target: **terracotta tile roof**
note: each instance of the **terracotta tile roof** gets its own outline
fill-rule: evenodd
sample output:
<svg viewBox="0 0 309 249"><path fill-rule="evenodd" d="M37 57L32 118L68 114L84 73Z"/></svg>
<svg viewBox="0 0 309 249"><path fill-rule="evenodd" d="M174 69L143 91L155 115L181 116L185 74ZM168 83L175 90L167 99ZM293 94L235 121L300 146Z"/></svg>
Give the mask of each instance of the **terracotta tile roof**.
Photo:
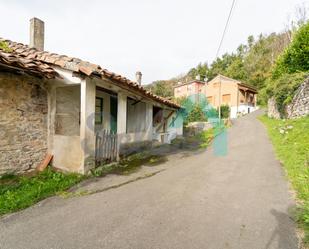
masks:
<svg viewBox="0 0 309 249"><path fill-rule="evenodd" d="M48 65L48 64L40 62L39 60L31 59L26 58L17 53L13 52L8 53L3 51L0 48L0 64L4 65L7 67L12 68L15 70L19 70L34 76L47 78L49 79L54 78L59 75L58 74L55 70Z"/></svg>
<svg viewBox="0 0 309 249"><path fill-rule="evenodd" d="M196 83L200 84L205 85L206 82L198 80L192 80L192 81L179 84L173 87L176 88L181 87L182 86L191 84Z"/></svg>
<svg viewBox="0 0 309 249"><path fill-rule="evenodd" d="M258 92L257 88L248 84L242 82L238 80L233 79L223 75L219 74L216 77L209 81L210 82L217 80L219 77L219 79L222 78L228 81L232 81L238 84L239 85L249 89L253 92L258 93Z"/></svg>
<svg viewBox="0 0 309 249"><path fill-rule="evenodd" d="M109 71L100 67L99 65L90 63L77 58L71 57L64 55L60 55L44 51L39 51L35 49L21 43L18 43L0 38L0 41L5 41L12 50L27 59L32 60L37 60L43 62L79 73L84 74L88 76L93 75L103 78L108 78L114 82L129 88L136 91L142 95L151 99L155 101L174 108L180 108L179 105L162 97L156 95L152 93L136 83L122 76Z"/></svg>

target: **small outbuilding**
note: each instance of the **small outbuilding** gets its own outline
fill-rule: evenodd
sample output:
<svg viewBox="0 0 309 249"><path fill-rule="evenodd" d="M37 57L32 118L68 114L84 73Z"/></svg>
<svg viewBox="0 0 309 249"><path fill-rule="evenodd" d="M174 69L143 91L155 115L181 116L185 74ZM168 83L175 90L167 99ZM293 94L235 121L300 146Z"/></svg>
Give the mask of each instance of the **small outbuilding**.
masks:
<svg viewBox="0 0 309 249"><path fill-rule="evenodd" d="M127 153L130 149L150 145L154 139L164 143L182 134L182 121L175 123L180 106L170 101L155 95L141 87L141 73L137 74L137 83L122 76L109 71L97 65L76 58L44 51L44 23L35 17L31 22L31 41L29 46L0 38L1 42L7 44L8 50L0 50L0 174L8 172L22 172L37 167L44 159L47 154L53 155L52 165L57 168L74 172L85 173L92 168L99 159L115 159L121 154Z"/></svg>

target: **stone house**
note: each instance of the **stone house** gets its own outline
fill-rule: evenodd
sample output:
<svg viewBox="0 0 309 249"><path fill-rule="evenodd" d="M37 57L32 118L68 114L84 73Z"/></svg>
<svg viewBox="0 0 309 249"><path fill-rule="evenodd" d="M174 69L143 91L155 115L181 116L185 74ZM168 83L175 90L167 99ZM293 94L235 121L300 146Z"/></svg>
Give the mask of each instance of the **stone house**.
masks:
<svg viewBox="0 0 309 249"><path fill-rule="evenodd" d="M131 146L135 147L151 143L155 139L161 142L168 142L175 137L182 134L182 125L175 126L175 120L178 116L177 111L181 108L177 104L149 92L141 86L141 73L137 73L137 83L131 80L102 68L98 65L75 58L44 51L44 22L34 17L30 23L30 46L8 40L0 39L0 41L7 43L9 51L0 51L0 174L13 171L20 172L37 167L43 160L48 152L53 155L52 165L63 170L84 173L95 166L96 134L100 130L105 129L117 134L121 153Z"/></svg>

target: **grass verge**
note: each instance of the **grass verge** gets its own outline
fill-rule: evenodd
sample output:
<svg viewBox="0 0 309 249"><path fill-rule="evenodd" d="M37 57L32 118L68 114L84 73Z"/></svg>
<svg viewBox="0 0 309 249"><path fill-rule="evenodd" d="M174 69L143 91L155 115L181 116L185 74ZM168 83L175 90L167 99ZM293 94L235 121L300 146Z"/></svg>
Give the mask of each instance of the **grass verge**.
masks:
<svg viewBox="0 0 309 249"><path fill-rule="evenodd" d="M76 174L67 174L53 171L53 170L49 168L43 172L30 175L8 175L0 176L0 216L9 213L17 211L28 207L48 197L58 194L62 196L65 195L70 195L65 191L86 178L84 176ZM116 163L112 163L100 166L92 170L90 177L102 177L111 174L127 175L138 171L142 165L149 166L155 166L168 160L164 152L162 155L153 153L153 150L133 154ZM216 133L215 129L210 129L194 136L184 139L176 140L170 145L163 145L178 148L192 149L205 148L210 144ZM81 196L89 193L79 193Z"/></svg>
<svg viewBox="0 0 309 249"><path fill-rule="evenodd" d="M139 152L141 153L136 153L123 159L119 162L112 163L100 166L92 170L92 175L95 176L102 177L109 174L128 175L135 172L139 170L142 165L150 166L154 166L164 162L167 160L165 156L153 155L149 152Z"/></svg>
<svg viewBox="0 0 309 249"><path fill-rule="evenodd" d="M33 175L24 176L10 175L5 175L0 178L0 215L2 215L20 210L30 206L45 198L53 195L58 192L63 191L69 188L82 180L84 177L78 174L65 174L60 172L56 172L48 168L44 172Z"/></svg>
<svg viewBox="0 0 309 249"><path fill-rule="evenodd" d="M212 128L206 131L204 131L199 134L198 134L200 142L200 143L199 147L202 148L207 148L213 139L215 135L215 129Z"/></svg>
<svg viewBox="0 0 309 249"><path fill-rule="evenodd" d="M298 209L296 213L296 219L299 225L304 231L304 244L309 247L309 117L291 120L279 120L271 119L265 116L260 117L260 119L266 126L270 137L275 148L276 153L283 165L287 173L287 175L293 187L296 192L299 203Z"/></svg>

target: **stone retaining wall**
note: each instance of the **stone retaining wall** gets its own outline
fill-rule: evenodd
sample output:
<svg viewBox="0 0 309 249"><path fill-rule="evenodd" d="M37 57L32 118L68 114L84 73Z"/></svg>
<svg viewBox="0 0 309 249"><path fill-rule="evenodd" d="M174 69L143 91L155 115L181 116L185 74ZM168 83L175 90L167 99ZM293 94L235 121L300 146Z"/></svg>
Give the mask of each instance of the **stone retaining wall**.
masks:
<svg viewBox="0 0 309 249"><path fill-rule="evenodd" d="M281 115L280 114L278 110L278 108L275 100L273 97L268 100L268 113L267 111L268 117L272 118L279 119Z"/></svg>
<svg viewBox="0 0 309 249"><path fill-rule="evenodd" d="M309 115L309 77L306 78L306 79L301 85L296 92L291 103L285 107L285 117L288 118L295 118L304 116ZM268 101L268 117L279 119L281 116L278 110L275 99L271 97Z"/></svg>
<svg viewBox="0 0 309 249"><path fill-rule="evenodd" d="M47 150L47 114L48 110L47 99L47 92L43 90L41 82L34 78L26 76L18 76L5 73L1 73L0 76L0 160L0 174L13 172L20 173L35 167L43 160Z"/></svg>
<svg viewBox="0 0 309 249"><path fill-rule="evenodd" d="M292 103L288 105L286 109L288 119L289 118L295 118L303 116L309 115L309 76L299 88L293 98Z"/></svg>

